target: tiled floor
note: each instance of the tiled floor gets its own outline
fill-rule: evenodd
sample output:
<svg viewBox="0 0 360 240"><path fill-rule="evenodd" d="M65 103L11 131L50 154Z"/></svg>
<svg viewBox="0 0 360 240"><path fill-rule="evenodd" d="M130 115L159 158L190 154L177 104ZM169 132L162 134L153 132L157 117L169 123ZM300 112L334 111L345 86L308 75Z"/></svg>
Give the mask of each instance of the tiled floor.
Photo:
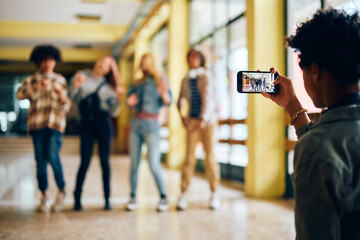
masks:
<svg viewBox="0 0 360 240"><path fill-rule="evenodd" d="M233 240L252 239L257 240L280 239L294 239L294 220L292 203L285 200L264 200L247 198L239 188L225 184L220 187L219 192L222 197L222 208L216 212L208 209L209 188L207 182L200 176L194 177L189 190L189 210L179 212L174 209L179 191L180 175L178 171L170 170L164 170L167 186L169 199L172 207L170 211L165 213L157 213L155 209L158 199L157 191L146 161L142 161L138 194L139 208L137 212L128 212L123 209L128 199L129 187L128 179L130 162L128 156L113 155L111 159L112 173L112 202L114 207L113 211L102 211L103 206L101 173L98 158L94 156L84 185L83 204L84 210L80 212L72 212L72 193L79 160L78 154L64 151L62 158L67 185L66 209L60 213L45 214L34 211L39 195L36 182L33 155L30 151L0 151L0 239L33 240L51 239L72 240L90 239L161 240L218 240L222 239ZM49 167L50 197L54 197L56 193L52 172Z"/></svg>

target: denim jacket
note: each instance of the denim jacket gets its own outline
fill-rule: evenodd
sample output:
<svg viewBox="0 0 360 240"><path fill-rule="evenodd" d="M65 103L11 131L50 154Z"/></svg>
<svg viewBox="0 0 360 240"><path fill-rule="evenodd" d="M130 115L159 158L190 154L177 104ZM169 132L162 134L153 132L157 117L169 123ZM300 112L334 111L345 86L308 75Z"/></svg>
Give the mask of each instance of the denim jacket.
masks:
<svg viewBox="0 0 360 240"><path fill-rule="evenodd" d="M138 104L134 107L136 111L136 113L144 112L152 114L158 114L160 109L164 104L160 95L157 89L157 87L152 77L148 77L142 84L136 86L132 83L128 92L128 98L131 94L135 93L137 96L139 100ZM169 93L170 97L172 99L171 91L169 87ZM170 102L168 105L172 104Z"/></svg>
<svg viewBox="0 0 360 240"><path fill-rule="evenodd" d="M296 144L294 158L294 172L293 177L295 188L295 198L296 202L295 211L295 221L297 236L297 240L322 239L331 240L340 239L344 240L349 239L353 240L360 239L360 105L350 105L326 110L317 122L308 124L296 131L300 141Z"/></svg>

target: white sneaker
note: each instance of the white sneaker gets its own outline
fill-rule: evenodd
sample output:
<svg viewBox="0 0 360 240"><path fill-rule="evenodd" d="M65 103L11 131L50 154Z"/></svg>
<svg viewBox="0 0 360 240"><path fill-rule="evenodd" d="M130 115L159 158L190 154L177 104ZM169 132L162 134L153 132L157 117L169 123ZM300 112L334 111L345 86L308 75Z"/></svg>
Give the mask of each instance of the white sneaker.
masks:
<svg viewBox="0 0 360 240"><path fill-rule="evenodd" d="M178 210L185 210L187 207L188 206L187 203L186 199L184 194L182 194L179 198L178 200L177 207Z"/></svg>
<svg viewBox="0 0 360 240"><path fill-rule="evenodd" d="M59 191L56 196L54 204L51 206L51 210L55 212L59 212L63 210L64 206L65 192L61 191Z"/></svg>
<svg viewBox="0 0 360 240"><path fill-rule="evenodd" d="M135 211L137 209L137 205L136 200L135 198L131 198L128 203L126 209L129 211Z"/></svg>
<svg viewBox="0 0 360 240"><path fill-rule="evenodd" d="M37 211L42 212L48 212L50 208L50 202L48 198L46 197L48 196L43 195L40 201L40 203L37 208Z"/></svg>
<svg viewBox="0 0 360 240"><path fill-rule="evenodd" d="M162 198L159 202L157 209L157 211L161 212L168 211L170 207L166 198Z"/></svg>
<svg viewBox="0 0 360 240"><path fill-rule="evenodd" d="M216 193L213 193L210 199L210 202L209 207L214 210L216 210L220 209L221 205L221 203L220 199Z"/></svg>

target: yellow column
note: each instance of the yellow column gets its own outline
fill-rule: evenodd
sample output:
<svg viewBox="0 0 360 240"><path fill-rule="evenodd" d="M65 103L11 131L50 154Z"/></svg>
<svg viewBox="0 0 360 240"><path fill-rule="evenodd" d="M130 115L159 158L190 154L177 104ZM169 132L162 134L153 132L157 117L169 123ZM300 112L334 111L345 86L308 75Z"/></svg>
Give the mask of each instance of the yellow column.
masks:
<svg viewBox="0 0 360 240"><path fill-rule="evenodd" d="M117 131L115 145L115 151L123 153L128 153L129 149L129 145L130 123L130 111L126 104L127 94L130 85L132 80L133 70L133 61L127 56L123 56L119 62L119 70L122 82L121 83L125 90L122 100L122 105L120 114L117 120Z"/></svg>
<svg viewBox="0 0 360 240"><path fill-rule="evenodd" d="M285 187L285 112L269 100L258 94L249 94L248 99L248 114L247 123L249 136L247 142L249 154L249 163L245 170L245 190L248 195L258 197L278 197L283 195ZM249 70L268 70L273 66L279 69L280 72L284 72L285 68L284 37L284 0L247 0L247 9L246 13L247 23L247 36L249 63Z"/></svg>
<svg viewBox="0 0 360 240"><path fill-rule="evenodd" d="M168 42L169 46L168 64L169 81L173 96L173 103L169 110L170 150L167 156L166 162L168 167L180 169L185 158L185 131L182 125L176 106L176 102L178 98L182 78L184 77L187 71L186 54L189 48L188 37L188 6L188 0L172 0L170 3L170 13L168 26L169 30Z"/></svg>
<svg viewBox="0 0 360 240"><path fill-rule="evenodd" d="M139 65L142 55L149 52L150 51L150 47L149 38L145 37L140 34L136 37L134 45L134 68L136 69Z"/></svg>

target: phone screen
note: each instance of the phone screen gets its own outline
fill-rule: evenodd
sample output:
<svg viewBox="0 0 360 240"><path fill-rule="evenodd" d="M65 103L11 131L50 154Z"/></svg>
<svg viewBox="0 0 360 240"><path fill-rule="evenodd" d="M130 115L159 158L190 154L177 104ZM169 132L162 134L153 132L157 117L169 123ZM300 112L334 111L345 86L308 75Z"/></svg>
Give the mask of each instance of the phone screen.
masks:
<svg viewBox="0 0 360 240"><path fill-rule="evenodd" d="M238 84L237 88L238 92L243 93L259 93L263 91L269 93L276 93L278 90L278 86L273 84L273 83L277 77L277 74L269 73L271 72L257 71L240 71L237 75L237 84Z"/></svg>

